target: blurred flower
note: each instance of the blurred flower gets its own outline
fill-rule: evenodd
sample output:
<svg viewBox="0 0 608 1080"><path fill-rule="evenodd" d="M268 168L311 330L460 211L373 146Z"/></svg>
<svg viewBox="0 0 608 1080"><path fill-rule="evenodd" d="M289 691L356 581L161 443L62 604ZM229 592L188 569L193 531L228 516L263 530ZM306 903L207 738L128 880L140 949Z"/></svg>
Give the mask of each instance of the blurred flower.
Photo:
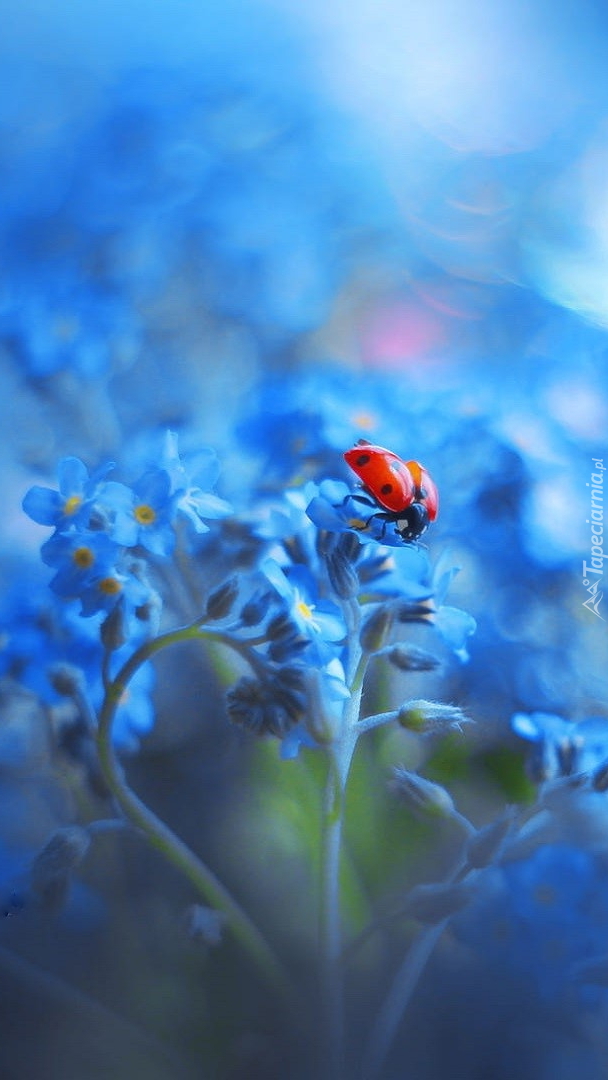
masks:
<svg viewBox="0 0 608 1080"><path fill-rule="evenodd" d="M577 722L570 721L556 715L542 712L518 713L511 718L511 726L515 733L533 744L530 768L535 779L548 780L578 772L590 772L608 759L608 718L602 717L587 718Z"/></svg>
<svg viewBox="0 0 608 1080"><path fill-rule="evenodd" d="M459 939L475 949L483 963L499 966L505 977L514 978L526 986L526 997L555 1002L560 999L585 1001L585 994L575 978L576 969L582 964L600 956L604 951L603 929L608 913L608 891L605 883L602 860L589 851L565 844L555 843L539 846L530 857L485 870L477 880L475 897L470 905L454 919L453 925Z"/></svg>

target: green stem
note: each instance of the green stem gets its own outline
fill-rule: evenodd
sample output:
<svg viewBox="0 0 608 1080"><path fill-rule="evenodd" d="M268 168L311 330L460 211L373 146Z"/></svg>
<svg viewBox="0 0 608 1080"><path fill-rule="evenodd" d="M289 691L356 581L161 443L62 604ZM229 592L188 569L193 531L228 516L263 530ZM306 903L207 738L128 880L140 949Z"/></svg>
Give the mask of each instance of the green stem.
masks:
<svg viewBox="0 0 608 1080"><path fill-rule="evenodd" d="M342 1075L344 1035L343 996L341 961L342 939L340 893L340 858L343 816L344 790L335 758L330 756L323 810L323 823L320 924L319 932L322 972L323 1011L327 1034L328 1080L335 1080Z"/></svg>
<svg viewBox="0 0 608 1080"><path fill-rule="evenodd" d="M165 858L184 874L206 902L224 914L232 931L284 1000L293 1001L293 989L285 970L253 922L213 872L176 834L143 803L127 784L112 743L112 728L115 714L121 698L130 680L142 664L162 649L173 643L205 637L222 640L221 632L202 630L197 622L188 626L165 633L139 647L126 662L113 680L109 682L99 718L97 745L100 765L106 784L128 820L145 834L150 844L163 854Z"/></svg>
<svg viewBox="0 0 608 1080"><path fill-rule="evenodd" d="M380 1074L404 1014L426 965L449 920L446 919L421 933L410 949L394 980L371 1034L369 1049L364 1061L362 1074L365 1080L375 1080Z"/></svg>
<svg viewBox="0 0 608 1080"><path fill-rule="evenodd" d="M362 1075L365 1080L375 1080L379 1077L401 1023L421 977L434 949L449 922L449 917L423 930L411 946L399 968L371 1031L368 1047L364 1060ZM458 882L467 877L468 867L466 860L460 860L448 878L448 882Z"/></svg>
<svg viewBox="0 0 608 1080"><path fill-rule="evenodd" d="M340 892L340 866L346 785L358 734L353 720L360 707L360 693L356 693L349 703L342 738L329 749L329 766L323 806L323 827L319 933L323 984L323 1009L326 1027L328 1062L327 1072L328 1080L336 1080L344 1075L344 998L342 956L342 926Z"/></svg>

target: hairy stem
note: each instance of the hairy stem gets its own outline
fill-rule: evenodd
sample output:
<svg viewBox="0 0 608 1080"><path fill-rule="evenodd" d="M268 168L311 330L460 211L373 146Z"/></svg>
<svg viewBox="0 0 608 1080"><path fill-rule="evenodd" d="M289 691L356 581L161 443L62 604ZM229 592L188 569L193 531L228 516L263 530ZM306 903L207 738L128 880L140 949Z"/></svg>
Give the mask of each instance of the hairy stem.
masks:
<svg viewBox="0 0 608 1080"><path fill-rule="evenodd" d="M355 694L349 703L343 736L330 750L328 773L323 806L323 828L319 931L323 985L323 1006L327 1036L328 1065L327 1072L329 1080L336 1080L344 1075L344 996L342 962L342 929L340 883L341 849L346 785L358 734L351 716L360 708L360 694Z"/></svg>

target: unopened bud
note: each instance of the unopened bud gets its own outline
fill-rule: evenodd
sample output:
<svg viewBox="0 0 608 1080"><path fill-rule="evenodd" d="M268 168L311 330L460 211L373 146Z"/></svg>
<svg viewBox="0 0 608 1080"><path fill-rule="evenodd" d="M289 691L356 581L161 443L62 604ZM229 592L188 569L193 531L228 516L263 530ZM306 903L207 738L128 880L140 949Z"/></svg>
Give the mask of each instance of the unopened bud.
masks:
<svg viewBox="0 0 608 1080"><path fill-rule="evenodd" d="M561 775L566 776L573 774L576 770L576 766L579 752L583 744L582 739L574 737L570 738L565 737L557 743L556 750Z"/></svg>
<svg viewBox="0 0 608 1080"><path fill-rule="evenodd" d="M149 624L149 632L155 634L158 630L162 606L162 601L160 595L155 590L150 592L148 599L142 604L136 607L134 611L135 617L141 622Z"/></svg>
<svg viewBox="0 0 608 1080"><path fill-rule="evenodd" d="M62 662L51 666L48 671L48 677L52 687L62 696L72 698L83 690L85 684L82 670L74 665Z"/></svg>
<svg viewBox="0 0 608 1080"><path fill-rule="evenodd" d="M219 620L229 614L236 600L238 593L238 585L236 577L232 577L212 592L207 599L205 618L211 621Z"/></svg>
<svg viewBox="0 0 608 1080"><path fill-rule="evenodd" d="M460 708L442 703L419 699L407 702L398 710L397 721L402 727L415 732L426 733L436 733L451 729L461 730L462 723L469 722L470 718L465 715Z"/></svg>
<svg viewBox="0 0 608 1080"><path fill-rule="evenodd" d="M355 532L350 531L339 534L335 550L350 562L354 562L357 559L361 546L359 538Z"/></svg>
<svg viewBox="0 0 608 1080"><path fill-rule="evenodd" d="M268 649L268 657L275 663L281 664L291 659L294 659L308 647L308 639L298 633L295 629L294 632L286 635L275 640L270 643Z"/></svg>
<svg viewBox="0 0 608 1080"><path fill-rule="evenodd" d="M402 767L396 767L393 771L391 786L392 791L411 807L415 813L445 816L451 815L454 810L453 799L444 787Z"/></svg>
<svg viewBox="0 0 608 1080"><path fill-rule="evenodd" d="M352 564L338 549L327 555L326 562L329 581L336 595L343 599L351 599L357 595L359 590L359 579L355 568Z"/></svg>
<svg viewBox="0 0 608 1080"><path fill-rule="evenodd" d="M364 620L360 634L360 641L363 651L371 654L379 651L384 644L393 624L393 611L389 605L381 604Z"/></svg>
<svg viewBox="0 0 608 1080"><path fill-rule="evenodd" d="M118 602L110 612L101 625L100 630L100 635L101 641L105 649L109 651L115 651L122 647L128 639L128 636L125 625L125 618L122 604Z"/></svg>
<svg viewBox="0 0 608 1080"><path fill-rule="evenodd" d="M419 600L408 600L400 602L396 610L396 617L398 621L403 623L414 622L420 622L425 623L434 621L435 614L436 610L433 598L430 597Z"/></svg>
<svg viewBox="0 0 608 1080"><path fill-rule="evenodd" d="M440 662L439 658L428 652L415 646L397 644L388 650L385 654L389 660L394 666L403 671L427 671L432 670L439 666Z"/></svg>
<svg viewBox="0 0 608 1080"><path fill-rule="evenodd" d="M265 616L268 610L271 598L270 592L260 592L255 594L245 604L241 610L240 615L240 621L245 626L255 626L259 624Z"/></svg>
<svg viewBox="0 0 608 1080"><path fill-rule="evenodd" d="M592 786L595 791L600 792L606 792L608 789L608 761L606 761L595 769L592 775Z"/></svg>
<svg viewBox="0 0 608 1080"><path fill-rule="evenodd" d="M84 858L90 843L90 838L86 830L78 826L71 826L58 830L34 859L31 870L31 880L32 888L44 905L52 910L58 910L64 903L70 883L71 872Z"/></svg>
<svg viewBox="0 0 608 1080"><path fill-rule="evenodd" d="M294 635L298 632L297 627L293 620L287 612L280 612L269 621L267 628L267 634L268 640L273 641Z"/></svg>

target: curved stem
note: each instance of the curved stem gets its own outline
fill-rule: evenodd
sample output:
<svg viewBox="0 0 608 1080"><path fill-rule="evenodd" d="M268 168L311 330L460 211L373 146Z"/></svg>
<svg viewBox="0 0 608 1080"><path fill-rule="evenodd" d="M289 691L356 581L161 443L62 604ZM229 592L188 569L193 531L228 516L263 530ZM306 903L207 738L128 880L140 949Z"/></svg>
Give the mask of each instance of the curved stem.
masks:
<svg viewBox="0 0 608 1080"><path fill-rule="evenodd" d="M258 929L228 890L210 869L128 786L114 750L112 739L113 720L122 695L131 679L141 665L157 652L172 643L204 637L221 638L221 633L201 630L197 622L186 627L166 633L140 646L125 663L116 676L108 685L100 714L96 740L100 765L106 784L128 820L145 834L150 844L163 854L165 858L184 874L207 903L224 913L233 932L272 985L288 1000L293 1000L293 989L286 972Z"/></svg>
<svg viewBox="0 0 608 1080"><path fill-rule="evenodd" d="M365 1057L362 1072L363 1080L375 1080L379 1076L402 1018L428 961L449 920L444 920L422 932L411 947L395 977L380 1013L372 1030L368 1052Z"/></svg>
<svg viewBox="0 0 608 1080"><path fill-rule="evenodd" d="M411 946L397 972L372 1029L362 1071L363 1080L377 1080L380 1074L400 1024L426 965L437 943L441 937L449 921L449 917L422 931ZM466 861L461 859L449 876L448 881L458 882L467 876L468 868Z"/></svg>

